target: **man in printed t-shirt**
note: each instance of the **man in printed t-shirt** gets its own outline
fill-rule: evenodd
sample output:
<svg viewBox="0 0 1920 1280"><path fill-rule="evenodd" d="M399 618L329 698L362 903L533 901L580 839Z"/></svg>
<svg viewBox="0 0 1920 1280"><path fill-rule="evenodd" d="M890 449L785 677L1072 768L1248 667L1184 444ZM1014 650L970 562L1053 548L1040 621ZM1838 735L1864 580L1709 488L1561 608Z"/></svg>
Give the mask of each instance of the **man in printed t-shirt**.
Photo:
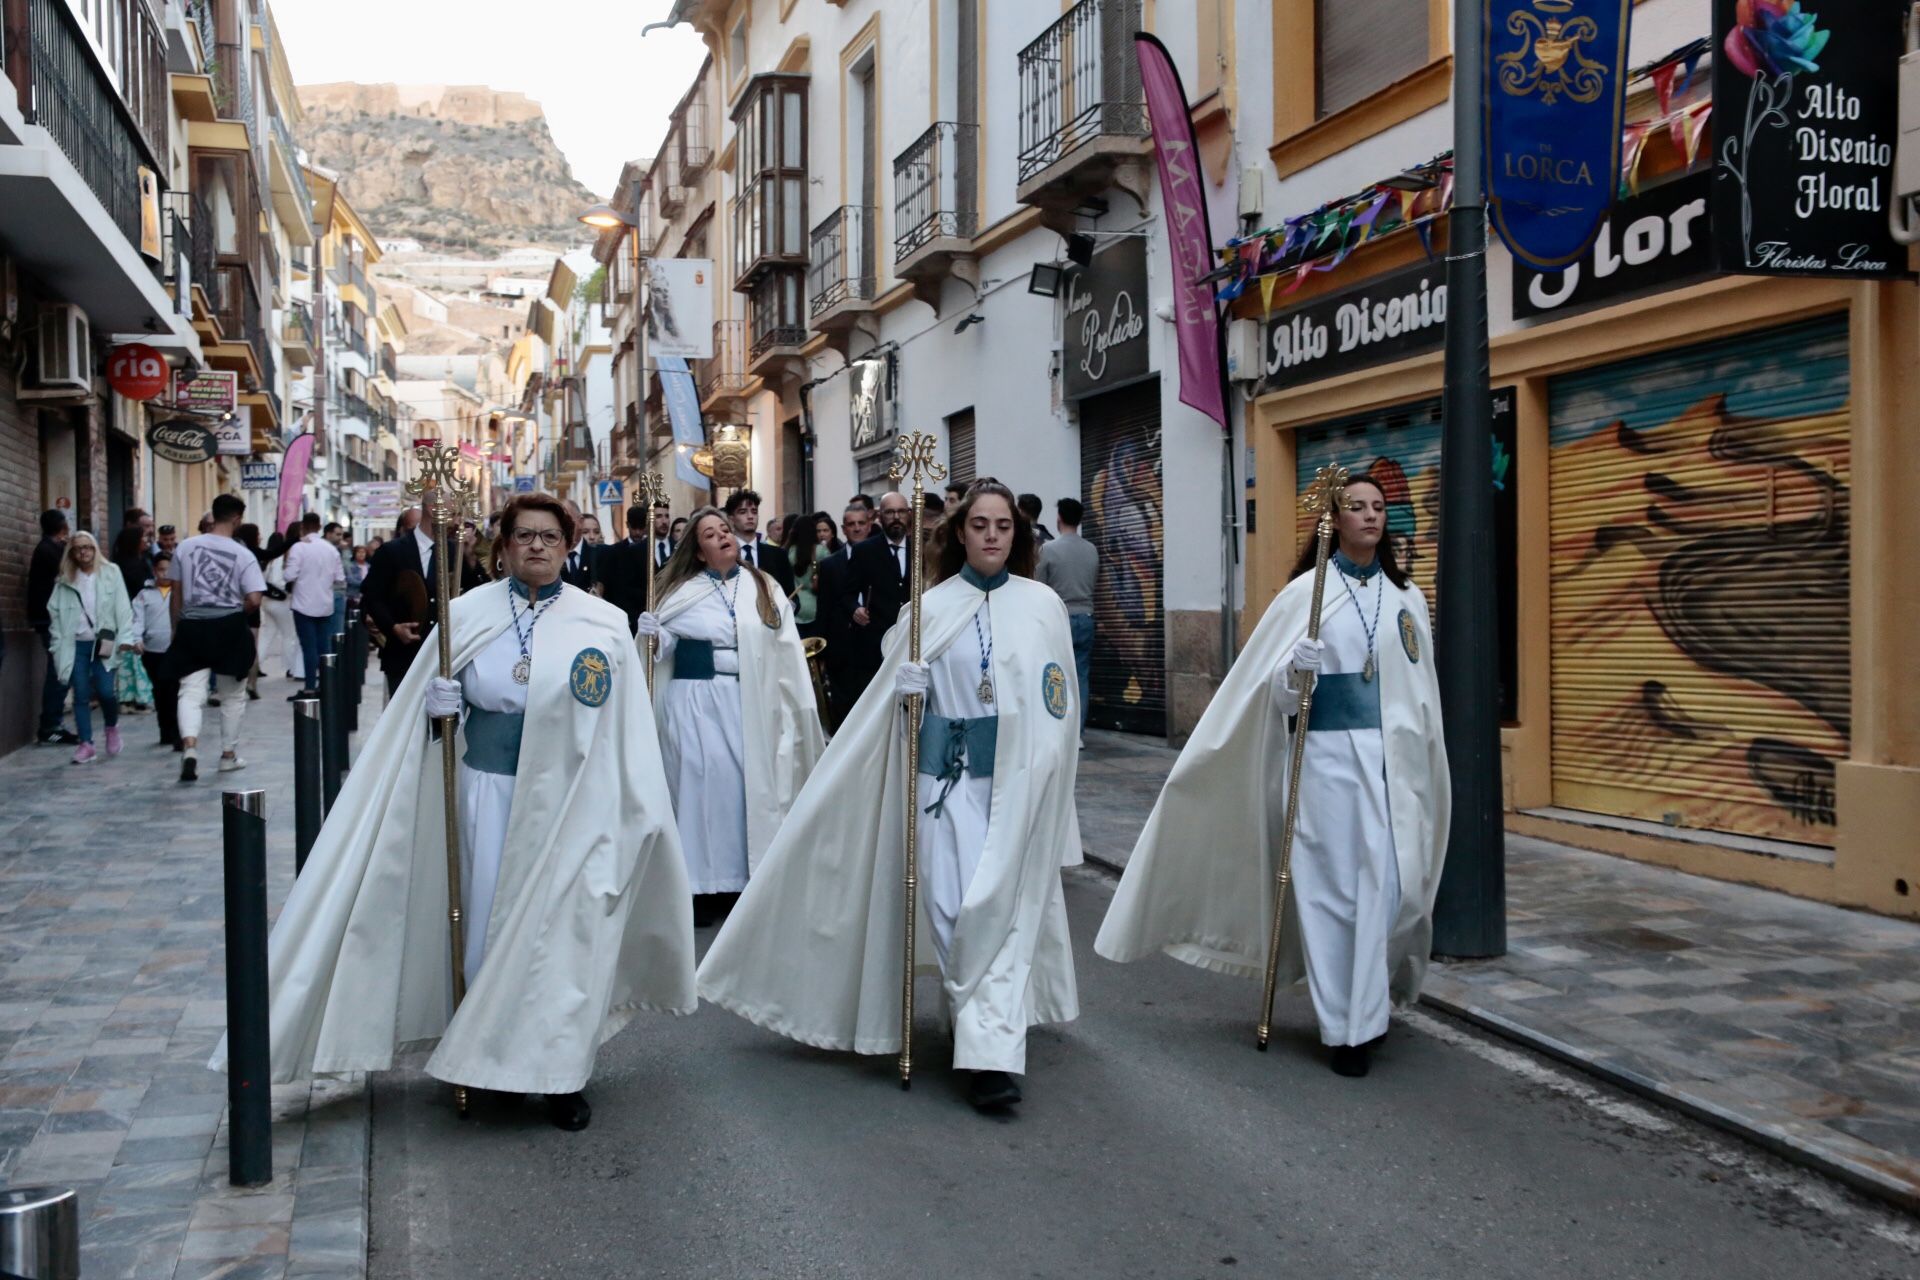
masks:
<svg viewBox="0 0 1920 1280"><path fill-rule="evenodd" d="M232 494L222 494L212 501L212 528L179 544L169 576L176 585L170 599L175 625L169 656L175 678L180 681L178 723L184 751L180 782L197 781L197 746L211 678L216 673L241 681L251 671L255 657L254 637L247 623L247 610L257 607L266 588L256 556L232 536L245 514L245 502ZM223 736L220 772L233 772L245 766L237 751L247 699L229 695L220 706Z"/></svg>

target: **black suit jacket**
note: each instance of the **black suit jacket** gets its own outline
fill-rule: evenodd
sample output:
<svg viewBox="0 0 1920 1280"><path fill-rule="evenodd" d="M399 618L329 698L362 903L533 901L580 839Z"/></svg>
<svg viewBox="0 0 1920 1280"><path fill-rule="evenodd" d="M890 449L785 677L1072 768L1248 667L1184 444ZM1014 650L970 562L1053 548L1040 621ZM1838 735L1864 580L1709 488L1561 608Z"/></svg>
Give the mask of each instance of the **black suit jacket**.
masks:
<svg viewBox="0 0 1920 1280"><path fill-rule="evenodd" d="M583 543L580 547L580 567L577 571L571 568L572 548L568 552L567 556L563 561L562 582L585 591L590 591L599 580L598 567L600 557L606 548Z"/></svg>
<svg viewBox="0 0 1920 1280"><path fill-rule="evenodd" d="M384 543L371 559L361 589L361 609L387 638L378 658L382 670L395 682L406 674L431 629L436 593L435 577L431 563L423 564L415 536L409 533ZM409 645L394 639L394 628L398 623L422 621L421 641ZM461 558L461 591L473 590L486 582L484 574ZM427 604L425 619L415 618L416 606L422 597Z"/></svg>
<svg viewBox="0 0 1920 1280"><path fill-rule="evenodd" d="M792 599L795 589L795 582L786 549L769 544L763 539L757 539L754 548L754 563L777 583L788 598Z"/></svg>
<svg viewBox="0 0 1920 1280"><path fill-rule="evenodd" d="M876 533L850 549L848 574L850 593L860 598L847 604L850 657L870 676L879 667L883 639L908 601L909 584L902 574L884 533ZM852 612L863 601L870 619L865 627L853 623Z"/></svg>
<svg viewBox="0 0 1920 1280"><path fill-rule="evenodd" d="M654 542L650 538L637 543L627 539L601 547L593 568L607 600L626 612L630 632L636 628L638 615L646 610L646 559Z"/></svg>

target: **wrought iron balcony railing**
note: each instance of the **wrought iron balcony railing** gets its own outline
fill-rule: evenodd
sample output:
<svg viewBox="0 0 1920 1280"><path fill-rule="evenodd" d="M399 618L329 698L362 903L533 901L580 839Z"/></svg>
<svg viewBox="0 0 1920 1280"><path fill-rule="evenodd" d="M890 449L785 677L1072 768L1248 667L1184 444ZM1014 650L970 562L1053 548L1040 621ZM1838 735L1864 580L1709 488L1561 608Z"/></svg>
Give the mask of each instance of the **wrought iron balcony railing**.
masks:
<svg viewBox="0 0 1920 1280"><path fill-rule="evenodd" d="M747 384L745 324L741 319L715 321L713 332L713 357L696 362L695 372L703 401L716 394L737 392Z"/></svg>
<svg viewBox="0 0 1920 1280"><path fill-rule="evenodd" d="M896 217L895 261L900 261L937 238L971 239L978 231L978 181L979 125L938 121L895 159Z"/></svg>
<svg viewBox="0 0 1920 1280"><path fill-rule="evenodd" d="M876 210L863 206L842 206L811 231L808 277L809 313L812 317L849 300L873 300L876 290L875 254Z"/></svg>
<svg viewBox="0 0 1920 1280"><path fill-rule="evenodd" d="M217 286L214 280L216 249L212 221L203 201L189 191L167 192L164 197L167 270L169 280L176 288L197 286L210 298L214 296ZM179 263L183 255L186 263L184 280L179 279Z"/></svg>
<svg viewBox="0 0 1920 1280"><path fill-rule="evenodd" d="M1024 182L1101 136L1146 137L1149 132L1141 77L1132 36L1142 28L1142 0L1082 0L1018 54L1020 86L1019 181Z"/></svg>

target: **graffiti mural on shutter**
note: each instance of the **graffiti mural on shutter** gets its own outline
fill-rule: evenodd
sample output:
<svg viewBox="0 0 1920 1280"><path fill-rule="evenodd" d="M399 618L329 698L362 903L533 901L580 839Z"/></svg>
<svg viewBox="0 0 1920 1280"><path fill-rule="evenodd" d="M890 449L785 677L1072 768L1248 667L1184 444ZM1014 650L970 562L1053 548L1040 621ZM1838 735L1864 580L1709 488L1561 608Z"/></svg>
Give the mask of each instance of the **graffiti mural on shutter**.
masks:
<svg viewBox="0 0 1920 1280"><path fill-rule="evenodd" d="M1553 797L1558 806L1686 827L1828 845L1834 838L1834 770L1849 744L1849 375L1847 322L1835 318L1694 347L1556 379L1550 392Z"/></svg>
<svg viewBox="0 0 1920 1280"><path fill-rule="evenodd" d="M1083 535L1093 541L1101 556L1095 598L1095 641L1091 668L1090 723L1096 726L1156 735L1166 733L1166 648L1164 610L1163 512L1158 379L1083 400L1080 415L1083 498L1087 510Z"/></svg>

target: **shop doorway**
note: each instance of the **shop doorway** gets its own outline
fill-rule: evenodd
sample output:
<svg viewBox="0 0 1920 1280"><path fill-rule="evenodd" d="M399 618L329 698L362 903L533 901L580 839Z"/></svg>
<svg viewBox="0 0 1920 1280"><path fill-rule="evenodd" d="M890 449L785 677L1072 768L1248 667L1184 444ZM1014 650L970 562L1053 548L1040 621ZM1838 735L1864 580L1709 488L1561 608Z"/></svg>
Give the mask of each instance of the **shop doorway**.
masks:
<svg viewBox="0 0 1920 1280"><path fill-rule="evenodd" d="M1094 604L1096 623L1088 722L1094 726L1156 736L1167 733L1162 454L1159 381L1152 378L1123 389L1090 397L1080 403L1082 498L1087 510L1083 533L1099 550L1100 566Z"/></svg>

